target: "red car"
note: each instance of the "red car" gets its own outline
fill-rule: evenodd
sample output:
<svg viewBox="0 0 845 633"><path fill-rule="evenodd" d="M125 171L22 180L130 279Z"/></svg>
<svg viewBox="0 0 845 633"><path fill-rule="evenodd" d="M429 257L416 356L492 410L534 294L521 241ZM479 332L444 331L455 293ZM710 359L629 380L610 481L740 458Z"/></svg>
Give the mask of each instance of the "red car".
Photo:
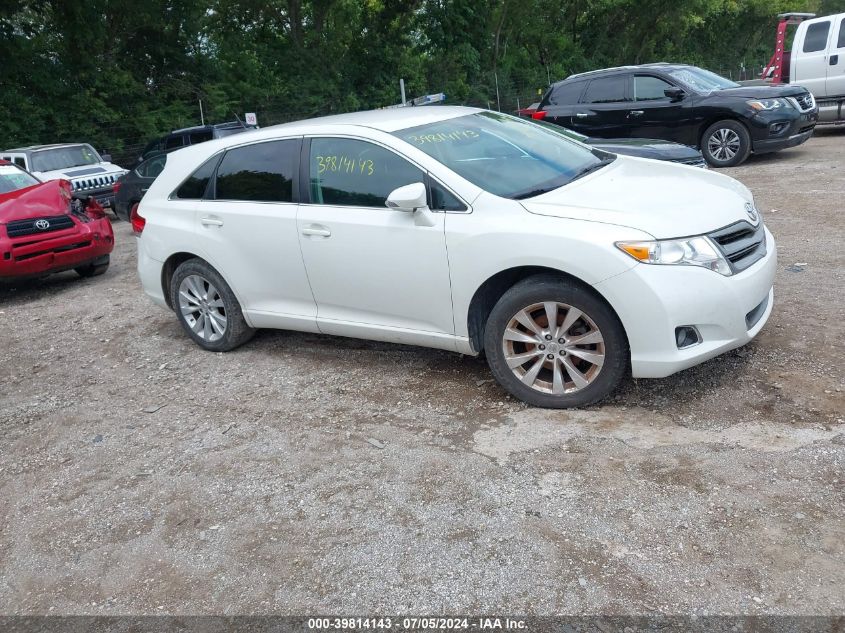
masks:
<svg viewBox="0 0 845 633"><path fill-rule="evenodd" d="M42 182L15 164L0 159L0 280L15 278L44 276L52 273L73 269L81 276L86 277L102 274L106 271L114 245L113 231L102 207L92 198L85 200L72 198L70 182L62 180Z"/></svg>

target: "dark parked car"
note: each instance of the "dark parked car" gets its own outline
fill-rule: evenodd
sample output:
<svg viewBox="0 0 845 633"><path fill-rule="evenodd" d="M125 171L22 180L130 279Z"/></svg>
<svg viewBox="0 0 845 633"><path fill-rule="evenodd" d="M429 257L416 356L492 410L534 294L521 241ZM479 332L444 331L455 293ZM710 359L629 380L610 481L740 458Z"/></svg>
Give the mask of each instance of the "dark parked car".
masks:
<svg viewBox="0 0 845 633"><path fill-rule="evenodd" d="M811 137L818 118L818 109L811 94L802 86L742 86L704 69L686 65L661 63L607 69L575 75L552 85L544 95L534 118L558 124L592 137L611 138L658 138L699 148L710 165L718 168L741 164L751 153L765 153L799 145Z"/></svg>
<svg viewBox="0 0 845 633"><path fill-rule="evenodd" d="M169 134L150 142L144 149L138 160L139 163L157 153L175 150L189 145L193 145L211 140L228 136L251 130L258 129L258 125L247 125L239 121L197 126L175 130Z"/></svg>
<svg viewBox="0 0 845 633"><path fill-rule="evenodd" d="M167 158L167 153L159 153L148 158L118 180L114 187L114 211L118 218L129 221L131 217L133 208L137 207L146 191L158 175L163 171Z"/></svg>
<svg viewBox="0 0 845 633"><path fill-rule="evenodd" d="M707 164L700 151L694 148L674 142L655 139L636 138L606 139L586 136L560 126L555 126L536 119L535 122L549 128L553 128L563 135L601 150L617 154L672 162L699 167L706 168Z"/></svg>

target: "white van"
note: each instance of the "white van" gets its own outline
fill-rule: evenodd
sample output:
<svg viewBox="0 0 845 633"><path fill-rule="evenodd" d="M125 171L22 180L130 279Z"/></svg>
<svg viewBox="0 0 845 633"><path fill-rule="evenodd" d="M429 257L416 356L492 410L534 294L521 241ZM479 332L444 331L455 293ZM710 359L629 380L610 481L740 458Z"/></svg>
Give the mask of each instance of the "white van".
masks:
<svg viewBox="0 0 845 633"><path fill-rule="evenodd" d="M789 83L803 86L813 94L819 107L819 123L845 121L845 13L833 15L805 20L798 25L795 35L788 67Z"/></svg>

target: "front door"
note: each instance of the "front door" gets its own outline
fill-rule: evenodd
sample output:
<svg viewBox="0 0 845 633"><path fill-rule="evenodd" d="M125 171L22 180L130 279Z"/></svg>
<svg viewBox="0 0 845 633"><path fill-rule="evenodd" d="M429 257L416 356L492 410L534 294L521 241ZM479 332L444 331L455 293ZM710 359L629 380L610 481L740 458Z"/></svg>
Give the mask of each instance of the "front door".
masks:
<svg viewBox="0 0 845 633"><path fill-rule="evenodd" d="M444 213L432 213L433 227L418 221L416 214L389 209L385 205L386 198L394 188L425 180L424 171L393 151L369 141L347 138L314 137L308 149L308 191L299 209L298 222L299 238L309 281L316 301L319 329L325 333L411 343L423 343L453 349L452 336L454 332L449 274L444 231Z"/></svg>
<svg viewBox="0 0 845 633"><path fill-rule="evenodd" d="M689 113L693 109L688 105L692 98L688 95L678 100L673 100L665 95L665 90L676 87L663 79L652 75L638 74L633 76L633 102L628 116L632 125L630 137L660 139L690 145L697 145L698 139L692 136L693 125Z"/></svg>

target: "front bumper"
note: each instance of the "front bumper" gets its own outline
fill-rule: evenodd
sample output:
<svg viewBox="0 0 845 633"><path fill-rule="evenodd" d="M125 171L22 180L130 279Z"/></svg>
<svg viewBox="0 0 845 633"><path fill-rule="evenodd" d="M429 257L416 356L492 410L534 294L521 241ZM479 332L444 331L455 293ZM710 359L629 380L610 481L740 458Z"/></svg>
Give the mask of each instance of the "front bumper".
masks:
<svg viewBox="0 0 845 633"><path fill-rule="evenodd" d="M773 304L773 285L777 264L774 239L766 228L767 255L746 270L729 277L701 268L689 266L669 266L640 264L623 273L599 283L595 287L615 309L626 331L631 351L632 375L636 378L661 378L693 366L745 344L755 337L768 320ZM675 336L675 328L692 325L700 334L701 343L679 350Z"/></svg>
<svg viewBox="0 0 845 633"><path fill-rule="evenodd" d="M801 145L813 135L815 126L818 121L818 107L805 113L796 113L790 117L785 117L780 114L762 113L752 118L753 127L752 131L752 151L756 154L768 153Z"/></svg>
<svg viewBox="0 0 845 633"><path fill-rule="evenodd" d="M114 246L114 237L110 222L106 217L83 223L76 220L73 227L47 234L9 238L4 234L0 235L0 279L5 280L45 275L82 266L110 253Z"/></svg>

